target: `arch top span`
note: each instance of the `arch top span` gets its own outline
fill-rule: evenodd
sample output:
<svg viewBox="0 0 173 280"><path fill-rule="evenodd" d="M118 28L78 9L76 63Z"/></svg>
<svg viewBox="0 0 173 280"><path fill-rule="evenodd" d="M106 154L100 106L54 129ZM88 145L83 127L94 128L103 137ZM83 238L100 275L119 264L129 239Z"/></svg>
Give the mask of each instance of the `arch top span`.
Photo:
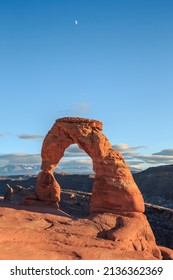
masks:
<svg viewBox="0 0 173 280"><path fill-rule="evenodd" d="M131 173L121 154L113 149L107 138L102 132L103 124L99 121L76 117L67 117L63 118L57 119L55 123L44 139L41 153L42 159L42 171L38 177L36 189L36 193L39 199L59 201L60 199L60 188L53 175L53 171L63 156L65 151L70 145L75 143L91 157L93 161L93 169L95 173L95 177L90 207L90 212L110 212L112 213L118 211L131 211L144 212L144 203L143 198L137 186L134 181Z"/></svg>
<svg viewBox="0 0 173 280"><path fill-rule="evenodd" d="M100 129L98 130L102 130L103 129L103 125L102 122L101 122L97 120L89 119L85 118L73 117L63 117L65 118L60 118L56 120L56 123L71 123L75 124L73 123L80 124L87 124L94 128L94 127Z"/></svg>

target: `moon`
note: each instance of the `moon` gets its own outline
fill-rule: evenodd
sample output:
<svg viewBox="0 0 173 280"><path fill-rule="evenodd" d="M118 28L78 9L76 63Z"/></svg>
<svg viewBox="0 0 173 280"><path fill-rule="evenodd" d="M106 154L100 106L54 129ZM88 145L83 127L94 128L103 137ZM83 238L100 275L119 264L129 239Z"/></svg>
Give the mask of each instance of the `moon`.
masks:
<svg viewBox="0 0 173 280"><path fill-rule="evenodd" d="M75 20L75 25L78 25L78 20Z"/></svg>

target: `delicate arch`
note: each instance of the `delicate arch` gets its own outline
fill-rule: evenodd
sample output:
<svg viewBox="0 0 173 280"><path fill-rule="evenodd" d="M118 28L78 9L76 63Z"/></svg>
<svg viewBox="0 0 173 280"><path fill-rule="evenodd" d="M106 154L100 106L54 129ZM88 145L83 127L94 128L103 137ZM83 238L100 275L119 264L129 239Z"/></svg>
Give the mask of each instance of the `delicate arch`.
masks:
<svg viewBox="0 0 173 280"><path fill-rule="evenodd" d="M82 118L67 117L56 120L55 123L44 139L41 153L42 159L42 166L41 168L43 171L39 173L37 181L36 192L39 199L43 200L60 201L60 187L54 177L53 171L63 156L65 151L70 145L75 143L91 157L93 161L93 169L95 173L95 177L90 207L90 212L106 212L131 211L144 212L144 203L143 198L137 186L134 181L131 173L122 156L119 152L114 150L106 137L102 132L102 123L98 121Z"/></svg>

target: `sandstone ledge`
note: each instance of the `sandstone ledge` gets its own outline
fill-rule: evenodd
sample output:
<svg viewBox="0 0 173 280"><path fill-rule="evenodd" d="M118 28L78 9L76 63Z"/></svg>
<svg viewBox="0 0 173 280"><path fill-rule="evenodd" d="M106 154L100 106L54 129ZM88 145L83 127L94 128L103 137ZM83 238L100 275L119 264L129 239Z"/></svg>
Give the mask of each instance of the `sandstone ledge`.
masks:
<svg viewBox="0 0 173 280"><path fill-rule="evenodd" d="M0 206L0 260L18 259L21 260L28 259L71 260L77 259L86 260L92 260L135 259L145 259L152 260L162 259L160 250L153 241L153 237L150 231L150 226L143 236L143 228L138 224L137 228L133 227L138 219L145 219L145 216L141 213L134 214L132 218L128 217L119 218L119 215L109 214L94 214L86 218L77 219L73 217L65 217L65 213L52 207L41 206L13 205L1 201ZM131 233L128 237L128 231L124 230L128 226ZM122 223L127 224L121 228ZM116 230L118 234L116 237ZM132 223L128 221L132 220Z"/></svg>

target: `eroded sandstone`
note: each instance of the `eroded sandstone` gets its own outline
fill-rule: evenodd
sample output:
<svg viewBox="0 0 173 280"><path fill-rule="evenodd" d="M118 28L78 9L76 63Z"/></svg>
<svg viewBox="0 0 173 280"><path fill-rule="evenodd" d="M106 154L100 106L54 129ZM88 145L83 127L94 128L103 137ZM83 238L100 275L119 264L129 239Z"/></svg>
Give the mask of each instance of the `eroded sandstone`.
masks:
<svg viewBox="0 0 173 280"><path fill-rule="evenodd" d="M95 177L90 207L90 213L101 212L108 212L112 213L118 211L125 211L144 212L144 203L143 198L137 186L134 181L131 173L121 154L113 149L106 136L102 132L102 123L98 121L81 118L66 117L68 118L64 118L58 119L46 136L43 143L41 155L42 157L42 172L39 174L36 189L36 193L39 199L43 200L60 201L60 188L53 175L53 171L63 156L65 151L70 145L75 143L91 157L93 161L93 169L95 173Z"/></svg>
<svg viewBox="0 0 173 280"><path fill-rule="evenodd" d="M127 228L126 233L119 221L119 214L93 214L86 218L80 219L73 219L70 217L65 217L59 209L54 209L54 213L50 214L40 212L45 210L44 201L40 210L37 204L30 206L25 206L13 205L13 209L8 207L11 206L2 202L0 204L0 259L7 260L20 260L37 259L41 260L45 259L54 260L73 260L77 259L86 260L102 260L125 259L157 260L162 259L161 253L155 242L155 240L147 221L144 222L144 218L142 213L138 213L130 215L127 213L121 216L122 222ZM171 250L165 254L171 255ZM139 227L133 225L137 223Z"/></svg>

